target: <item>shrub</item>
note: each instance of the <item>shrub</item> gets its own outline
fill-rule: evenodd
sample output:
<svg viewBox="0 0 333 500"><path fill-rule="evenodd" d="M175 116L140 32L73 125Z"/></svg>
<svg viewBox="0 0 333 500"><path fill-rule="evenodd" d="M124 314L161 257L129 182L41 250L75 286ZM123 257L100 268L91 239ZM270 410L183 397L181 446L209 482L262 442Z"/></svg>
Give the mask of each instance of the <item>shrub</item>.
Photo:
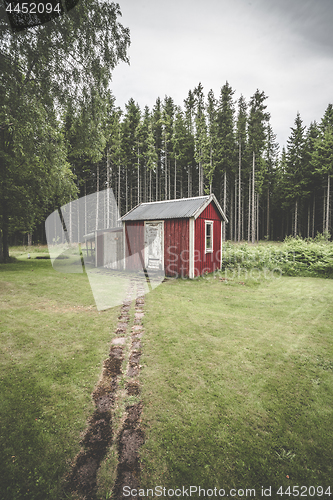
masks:
<svg viewBox="0 0 333 500"><path fill-rule="evenodd" d="M224 245L222 269L237 267L247 270L252 268L273 270L279 268L284 276L316 276L320 277L333 278L333 243L328 242L329 232L323 235L317 234L316 238L305 240L299 237L295 238L287 237L283 243L278 245L274 244L254 245L243 243L241 245L227 242Z"/></svg>

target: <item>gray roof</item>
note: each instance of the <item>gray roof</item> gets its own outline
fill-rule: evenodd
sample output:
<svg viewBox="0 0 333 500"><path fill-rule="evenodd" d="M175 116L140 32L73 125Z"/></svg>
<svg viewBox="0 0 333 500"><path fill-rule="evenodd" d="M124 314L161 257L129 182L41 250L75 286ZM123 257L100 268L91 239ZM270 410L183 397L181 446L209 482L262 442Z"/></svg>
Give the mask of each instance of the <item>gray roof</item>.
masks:
<svg viewBox="0 0 333 500"><path fill-rule="evenodd" d="M222 219L227 220L221 208L214 195L209 195L205 196L197 197L146 203L141 203L126 214L122 218L123 221L152 220L181 218L198 217L208 204L213 200L218 210L221 213Z"/></svg>

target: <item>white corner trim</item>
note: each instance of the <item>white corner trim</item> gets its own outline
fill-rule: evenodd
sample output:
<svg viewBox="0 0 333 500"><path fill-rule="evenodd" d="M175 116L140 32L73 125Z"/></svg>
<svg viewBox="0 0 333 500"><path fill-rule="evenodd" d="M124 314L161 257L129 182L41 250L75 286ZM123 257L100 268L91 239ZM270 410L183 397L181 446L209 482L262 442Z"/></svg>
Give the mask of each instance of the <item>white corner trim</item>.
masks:
<svg viewBox="0 0 333 500"><path fill-rule="evenodd" d="M209 253L213 253L214 243L213 237L214 231L214 225L213 227L214 221L212 220L205 220L205 254ZM207 249L206 244L207 246L207 233L206 233L208 224L209 225L211 226L211 249Z"/></svg>
<svg viewBox="0 0 333 500"><path fill-rule="evenodd" d="M223 251L223 226L224 222L222 220L221 223L221 228L220 245L220 271L222 268Z"/></svg>
<svg viewBox="0 0 333 500"><path fill-rule="evenodd" d="M97 268L97 255L98 251L97 244L97 232L96 230L94 231L95 235L95 268Z"/></svg>
<svg viewBox="0 0 333 500"><path fill-rule="evenodd" d="M123 226L123 270L127 269L126 268L126 250L127 246L126 237L126 230L125 228L126 224L123 220L122 224Z"/></svg>
<svg viewBox="0 0 333 500"><path fill-rule="evenodd" d="M194 252L195 232L195 221L194 217L190 217L192 218L189 218L189 278L192 279L194 278Z"/></svg>

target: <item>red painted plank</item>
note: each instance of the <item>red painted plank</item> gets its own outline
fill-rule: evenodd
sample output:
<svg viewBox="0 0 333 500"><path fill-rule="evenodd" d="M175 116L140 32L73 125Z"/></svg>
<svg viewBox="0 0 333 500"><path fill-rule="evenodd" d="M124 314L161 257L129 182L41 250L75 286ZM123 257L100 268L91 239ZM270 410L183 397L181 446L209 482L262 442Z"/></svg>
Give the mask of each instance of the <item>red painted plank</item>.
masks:
<svg viewBox="0 0 333 500"><path fill-rule="evenodd" d="M173 219L164 221L164 261L165 273L167 276L180 277L186 277L189 273L189 219Z"/></svg>
<svg viewBox="0 0 333 500"><path fill-rule="evenodd" d="M126 245L126 270L142 270L144 266L144 221L130 221L125 223Z"/></svg>
<svg viewBox="0 0 333 500"><path fill-rule="evenodd" d="M220 268L221 256L221 216L215 207L214 203L212 201L195 221L195 243L194 268L195 276L203 275L206 272L210 273ZM205 221L213 221L213 252L205 253Z"/></svg>

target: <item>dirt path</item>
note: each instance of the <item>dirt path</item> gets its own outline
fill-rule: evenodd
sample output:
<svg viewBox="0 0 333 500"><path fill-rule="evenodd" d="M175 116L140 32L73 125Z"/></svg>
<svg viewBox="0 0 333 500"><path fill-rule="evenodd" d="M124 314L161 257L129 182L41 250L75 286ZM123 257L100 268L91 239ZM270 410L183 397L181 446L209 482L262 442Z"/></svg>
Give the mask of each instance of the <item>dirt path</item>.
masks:
<svg viewBox="0 0 333 500"><path fill-rule="evenodd" d="M126 407L126 418L117 440L118 452L118 458L117 477L113 492L113 498L116 500L124 498L122 494L124 485L137 489L139 485L140 467L138 450L144 441L144 435L140 427L142 408L143 410L142 402ZM126 388L129 395L140 395L140 387L138 377L140 372L141 340L143 329L142 325L144 298L144 292L138 285L135 307L135 315L134 322L131 333L131 346L127 371L127 376L133 379L126 383ZM139 499L136 495L135 500Z"/></svg>
<svg viewBox="0 0 333 500"><path fill-rule="evenodd" d="M140 368L142 325L144 298L144 291L139 281L133 279L130 283L126 298L122 305L115 336L112 340L108 358L104 361L102 375L92 394L95 406L95 410L89 421L81 442L82 448L74 460L70 472L65 480L65 490L72 493L73 498L84 500L96 500L97 490L97 472L112 443L116 442L118 454L117 476L113 491L113 499L123 498L122 493L123 486L138 487L140 471L138 451L144 440L144 436L140 426L142 407L142 402L127 406L122 419L123 424L116 437L113 433L112 411L119 392L119 384L124 375L122 370L123 362L127 360L126 373L127 382L125 386L127 396L140 395L140 387L138 379ZM129 334L128 330L130 319L129 313L135 291L136 295L134 323ZM129 349L125 348L130 341Z"/></svg>

